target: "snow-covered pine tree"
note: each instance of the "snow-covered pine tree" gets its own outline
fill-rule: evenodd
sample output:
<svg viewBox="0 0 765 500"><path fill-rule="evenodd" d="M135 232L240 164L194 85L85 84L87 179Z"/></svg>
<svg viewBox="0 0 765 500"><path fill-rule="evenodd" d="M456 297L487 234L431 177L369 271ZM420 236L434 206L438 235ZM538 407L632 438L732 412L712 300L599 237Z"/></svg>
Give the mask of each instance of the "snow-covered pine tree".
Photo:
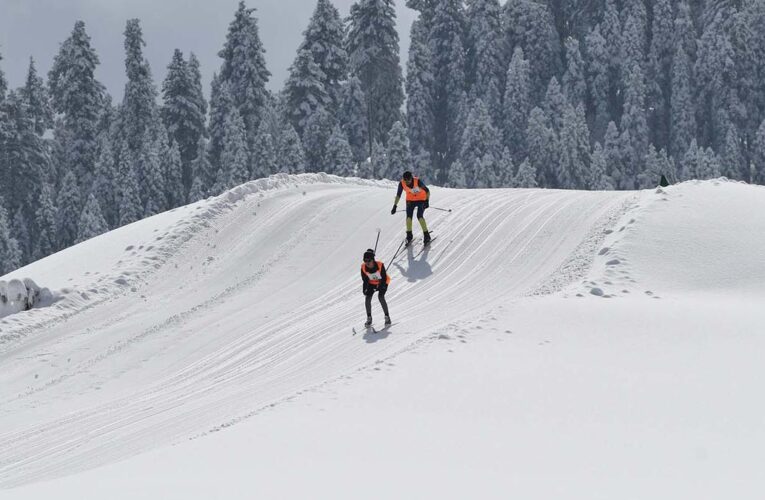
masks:
<svg viewBox="0 0 765 500"><path fill-rule="evenodd" d="M342 128L337 123L334 127L326 145L326 158L325 163L327 172L340 176L346 177L354 175L354 163L351 149L344 132Z"/></svg>
<svg viewBox="0 0 765 500"><path fill-rule="evenodd" d="M11 223L11 233L18 243L21 253L21 265L25 265L31 261L33 245L29 228L30 226L24 211L20 207L14 214Z"/></svg>
<svg viewBox="0 0 765 500"><path fill-rule="evenodd" d="M148 217L162 212L167 209L167 196L165 186L165 167L162 163L160 149L164 138L160 137L152 137L148 131L142 143L141 159L140 157L141 173L143 182L139 184L142 190L141 197L144 204L143 216Z"/></svg>
<svg viewBox="0 0 765 500"><path fill-rule="evenodd" d="M373 145L370 161L362 163L359 167L358 177L365 178L373 179L382 177L382 174L388 170L387 153L383 144L379 142L375 142Z"/></svg>
<svg viewBox="0 0 765 500"><path fill-rule="evenodd" d="M91 191L96 197L101 207L103 207L101 212L109 227L115 227L118 221L118 201L116 195L119 185L119 176L109 141L104 134L99 141L99 156L95 166L94 182Z"/></svg>
<svg viewBox="0 0 765 500"><path fill-rule="evenodd" d="M444 0L436 4L430 32L430 45L432 57L435 89L433 94L434 102L434 128L433 132L434 142L433 153L435 181L444 180L451 165L459 156L464 122L463 107L466 103L463 98L466 88L463 31L465 19L461 0Z"/></svg>
<svg viewBox="0 0 765 500"><path fill-rule="evenodd" d="M202 118L206 117L208 109L208 104L204 95L201 72L200 67L200 63L196 55L192 52L190 52L188 64L188 69L191 75L193 93L192 93L196 108L200 110ZM205 132L203 128L203 136Z"/></svg>
<svg viewBox="0 0 765 500"><path fill-rule="evenodd" d="M277 161L277 154L275 142L269 130L268 124L264 121L261 121L260 128L255 140L254 147L255 151L252 156L252 170L250 173L250 179L256 179L263 178L280 171L280 167Z"/></svg>
<svg viewBox="0 0 765 500"><path fill-rule="evenodd" d="M560 144L563 162L559 165L558 176L558 186L562 188L575 189L586 189L589 178L591 159L588 130L583 106L581 103L575 108L569 104L564 113L564 124L560 136Z"/></svg>
<svg viewBox="0 0 765 500"><path fill-rule="evenodd" d="M199 139L205 134L206 119L204 106L206 105L195 80L199 69L194 70L184 59L182 53L179 49L175 49L172 59L167 68L168 72L162 85L163 105L161 109L161 115L164 125L171 140L177 147L180 159L182 199L185 199L185 194L190 189L191 181L191 162L196 156ZM175 201L169 206L177 206ZM169 189L178 189L174 186Z"/></svg>
<svg viewBox="0 0 765 500"><path fill-rule="evenodd" d="M230 112L226 122L226 132L224 140L224 149L221 156L221 167L212 194L218 194L241 184L249 180L248 155L246 136L246 130L243 118L239 114L238 110L234 108Z"/></svg>
<svg viewBox="0 0 765 500"><path fill-rule="evenodd" d="M587 186L591 190L613 190L614 186L610 177L607 173L607 158L604 150L600 143L596 143L592 155L591 164Z"/></svg>
<svg viewBox="0 0 765 500"><path fill-rule="evenodd" d="M555 133L548 125L548 121L544 111L540 107L536 107L531 110L526 133L528 149L527 161L536 174L541 187L550 188L555 187L557 181L554 162L557 156L556 149L556 140Z"/></svg>
<svg viewBox="0 0 765 500"><path fill-rule="evenodd" d="M672 69L672 81L670 119L671 124L670 131L670 154L676 158L682 158L690 146L691 141L695 138L696 121L692 94L693 90L692 86L693 78L690 62L683 48L680 45L675 53Z"/></svg>
<svg viewBox="0 0 765 500"><path fill-rule="evenodd" d="M537 180L537 174L536 170L527 157L520 165L513 182L513 186L519 188L534 188L538 187Z"/></svg>
<svg viewBox="0 0 765 500"><path fill-rule="evenodd" d="M207 152L208 158L215 172L220 168L220 157L224 148L225 126L226 118L234 106L228 83L221 80L215 73L212 78L211 87L210 112L210 117L208 129L209 139Z"/></svg>
<svg viewBox="0 0 765 500"><path fill-rule="evenodd" d="M412 154L417 158L418 170L423 169L429 170L432 165L433 137L434 124L433 105L434 79L432 65L432 56L429 44L429 32L421 18L412 22L407 69L406 84L407 102L407 127Z"/></svg>
<svg viewBox="0 0 765 500"><path fill-rule="evenodd" d="M119 214L119 225L123 226L139 220L143 217L144 213L139 191L139 186L135 167L133 162L127 161L121 184Z"/></svg>
<svg viewBox="0 0 765 500"><path fill-rule="evenodd" d="M49 183L44 182L40 189L40 193L35 212L35 226L37 230L36 238L33 238L32 245L32 256L33 260L37 260L53 253L59 248L56 240L57 232L57 210L55 206L53 188Z"/></svg>
<svg viewBox="0 0 765 500"><path fill-rule="evenodd" d="M48 83L54 111L62 116L63 125L56 129L55 139L66 154L58 158L57 165L58 171L63 173L74 171L84 193L90 188L98 152L98 122L102 107L105 91L103 85L95 79L94 72L99 63L99 58L90 44L90 38L86 32L84 22L77 21L71 34L61 45L48 74Z"/></svg>
<svg viewBox="0 0 765 500"><path fill-rule="evenodd" d="M721 173L721 167L719 159L716 153L712 149L711 147L708 147L704 150L699 150L699 166L698 179L712 179L720 177Z"/></svg>
<svg viewBox="0 0 765 500"><path fill-rule="evenodd" d="M5 95L7 91L7 81L5 77L4 73L1 66L0 69L0 103L2 103L5 98ZM0 62L2 62L3 56L2 58L2 53L0 53Z"/></svg>
<svg viewBox="0 0 765 500"><path fill-rule="evenodd" d="M199 139L196 156L192 163L192 177L198 181L199 186L196 192L197 196L205 197L213 185L215 181L217 172L213 168L208 158L207 150L208 148L206 139L203 137ZM198 201L203 198L192 199L191 196L189 202Z"/></svg>
<svg viewBox="0 0 765 500"><path fill-rule="evenodd" d="M524 56L523 50L518 46L515 50L507 72L504 100L504 111L503 132L505 144L509 147L512 155L515 159L525 158L527 154L526 128L528 123L531 106L531 93L529 77L529 65Z"/></svg>
<svg viewBox="0 0 765 500"><path fill-rule="evenodd" d="M725 140L724 147L720 155L721 170L721 174L730 179L750 181L749 174L749 170L746 166L741 150L741 143L738 132L735 126L731 125L728 129Z"/></svg>
<svg viewBox="0 0 765 500"><path fill-rule="evenodd" d="M665 150L663 149L658 152L653 144L650 144L648 152L645 159L645 169L638 175L637 182L638 189L642 189L653 188L659 185L662 175L668 179L672 179L674 174L670 159L668 158Z"/></svg>
<svg viewBox="0 0 765 500"><path fill-rule="evenodd" d="M126 24L124 45L126 53L125 63L127 79L124 92L123 102L120 108L121 116L122 133L132 154L137 155L142 154L145 148L144 141L145 137L152 137L157 130L158 107L156 102L157 92L153 81L149 64L143 54L144 41L139 19L129 19ZM138 172L140 178L145 172ZM139 183L144 181L139 178Z"/></svg>
<svg viewBox="0 0 765 500"><path fill-rule="evenodd" d="M501 137L497 129L493 126L486 104L480 99L475 99L470 111L462 140L462 147L459 158L461 164L464 169L467 183L465 187L476 188L486 188L495 187L500 183L497 177L496 166L501 154Z"/></svg>
<svg viewBox="0 0 765 500"><path fill-rule="evenodd" d="M599 24L588 34L585 41L585 47L587 66L588 106L587 105L591 134L594 141L598 142L603 141L609 119L608 105L609 99L609 55L605 39L601 34Z"/></svg>
<svg viewBox="0 0 765 500"><path fill-rule="evenodd" d="M452 165L448 172L447 182L449 187L454 188L463 188L467 187L466 171L460 160L456 160Z"/></svg>
<svg viewBox="0 0 765 500"><path fill-rule="evenodd" d="M568 100L562 91L556 77L552 77L547 87L547 91L542 106L546 114L547 121L551 126L556 135L559 135L563 127L564 121L564 114L568 104Z"/></svg>
<svg viewBox="0 0 765 500"><path fill-rule="evenodd" d="M109 229L107 223L102 214L100 205L95 195L92 192L89 196L81 215L78 226L79 230L76 243L79 243L104 233Z"/></svg>
<svg viewBox="0 0 765 500"><path fill-rule="evenodd" d="M331 116L325 108L321 107L309 116L303 135L302 143L306 159L306 172L318 172L325 171L326 167L326 146L334 124Z"/></svg>
<svg viewBox="0 0 765 500"><path fill-rule="evenodd" d="M555 28L554 21L547 5L541 3L522 0L508 0L504 7L504 26L507 46L511 51L520 46L529 62L532 99L532 103L540 103L551 78L562 73L560 47L561 43Z"/></svg>
<svg viewBox="0 0 765 500"><path fill-rule="evenodd" d="M278 144L278 158L280 170L291 174L298 174L306 171L306 160L305 155L300 138L294 128L290 123L286 123Z"/></svg>
<svg viewBox="0 0 765 500"><path fill-rule="evenodd" d="M765 184L765 120L763 120L758 129L754 141L750 176L755 183Z"/></svg>
<svg viewBox="0 0 765 500"><path fill-rule="evenodd" d="M680 164L681 169L679 176L679 181L684 181L692 179L699 179L701 171L701 161L702 151L698 146L696 138L692 139L688 149L682 158Z"/></svg>
<svg viewBox="0 0 765 500"><path fill-rule="evenodd" d="M352 5L348 22L346 42L350 72L358 76L367 102L367 119L369 136L367 143L370 149L374 141L385 142L387 133L393 124L401 118L400 110L404 101L402 68L399 59L399 38L396 29L396 15L393 0L359 0Z"/></svg>
<svg viewBox="0 0 765 500"><path fill-rule="evenodd" d="M564 94L572 105L576 106L580 103L585 103L587 89L585 77L585 65L579 47L579 41L571 37L565 39L566 69L562 79L562 88Z"/></svg>
<svg viewBox="0 0 765 500"><path fill-rule="evenodd" d="M186 189L184 185L184 168L182 162L179 146L174 139L169 138L170 142L169 146L165 145L164 152L160 158L163 164L165 173L164 184L166 200L166 208L171 209L184 205L186 202Z"/></svg>
<svg viewBox="0 0 765 500"><path fill-rule="evenodd" d="M612 121L608 124L604 139L604 143L603 147L607 168L607 175L611 180L615 189L627 181L623 180L625 170L621 148L621 143L619 131L615 123Z"/></svg>
<svg viewBox="0 0 765 500"><path fill-rule="evenodd" d="M328 111L333 115L337 113L341 100L340 93L342 81L346 80L348 61L348 56L344 44L344 26L337 8L328 0L318 0L317 4L308 26L303 33L303 40L298 49L298 55L304 50L309 50L323 77L321 83L330 100Z"/></svg>
<svg viewBox="0 0 765 500"><path fill-rule="evenodd" d="M206 198L206 192L203 181L198 176L194 175L192 183L192 187L189 193L189 203L194 203L198 201L202 200Z"/></svg>
<svg viewBox="0 0 765 500"><path fill-rule="evenodd" d="M669 141L671 81L672 58L674 53L673 26L673 14L670 0L655 0L653 7L653 20L651 28L652 33L650 51L648 60L650 68L648 74L649 91L648 96L647 109L652 110L649 126L651 133L652 142L662 148L668 147Z"/></svg>
<svg viewBox="0 0 765 500"><path fill-rule="evenodd" d="M609 84L608 99L609 119L615 122L619 121L621 116L621 99L622 77L621 73L622 63L622 48L623 44L622 27L619 17L619 13L616 4L616 0L606 0L601 29L602 36L605 39L608 56L608 78Z"/></svg>
<svg viewBox="0 0 765 500"><path fill-rule="evenodd" d="M644 77L640 66L635 63L628 72L624 103L624 111L622 117L621 128L623 138L622 148L624 156L625 174L619 187L623 189L634 189L637 173L643 171L643 159L648 147L648 132L645 108L645 90Z"/></svg>
<svg viewBox="0 0 765 500"><path fill-rule="evenodd" d="M27 112L33 125L34 130L37 135L42 136L46 130L52 128L53 124L53 111L48 92L43 80L38 74L35 65L34 60L31 56L30 59L25 86L18 90L27 107Z"/></svg>
<svg viewBox="0 0 765 500"><path fill-rule="evenodd" d="M284 91L288 108L289 118L298 133L303 137L309 120L320 109L327 111L332 108L332 100L324 84L326 77L318 64L314 61L312 51L308 49L302 49L290 69L290 75L286 83Z"/></svg>
<svg viewBox="0 0 765 500"><path fill-rule="evenodd" d="M83 206L80 192L75 175L71 170L64 175L61 187L58 193L56 206L58 207L57 214L58 248L64 248L71 246L77 238L79 217Z"/></svg>
<svg viewBox="0 0 765 500"><path fill-rule="evenodd" d="M506 69L504 40L501 23L501 9L499 0L467 0L467 8L466 15L467 21L466 58L466 83L472 98L480 97L486 103L494 125L499 126L502 119L502 98L505 90L504 79Z"/></svg>
<svg viewBox="0 0 765 500"><path fill-rule="evenodd" d="M674 23L674 39L675 53L681 48L685 53L689 60L692 68L697 56L697 39L696 30L688 0L680 0L676 6L676 13Z"/></svg>
<svg viewBox="0 0 765 500"><path fill-rule="evenodd" d="M351 75L347 82L342 85L340 110L338 114L338 121L342 127L348 139L349 144L351 148L355 162L363 161L368 156L369 150L367 145L368 133L366 100L362 89L360 80L355 75Z"/></svg>
<svg viewBox="0 0 765 500"><path fill-rule="evenodd" d="M380 177L395 180L399 180L403 172L408 170L412 171L412 159L407 131L402 122L397 121L392 127L388 135L387 158L386 172L378 172Z"/></svg>
<svg viewBox="0 0 765 500"><path fill-rule="evenodd" d="M17 240L12 236L11 231L10 223L4 203L4 199L0 198L0 276L4 275L20 267L22 262L23 257L21 249Z"/></svg>
<svg viewBox="0 0 765 500"><path fill-rule="evenodd" d="M255 9L246 7L244 1L240 1L233 21L230 23L224 46L218 54L223 60L219 75L220 81L228 83L233 103L245 125L246 144L249 148L254 141L268 97L266 85L271 74L267 69L264 56L265 50L259 36L258 22L253 13Z"/></svg>
<svg viewBox="0 0 765 500"><path fill-rule="evenodd" d="M497 168L497 187L515 187L515 174L516 174L512 156L508 147L504 147Z"/></svg>

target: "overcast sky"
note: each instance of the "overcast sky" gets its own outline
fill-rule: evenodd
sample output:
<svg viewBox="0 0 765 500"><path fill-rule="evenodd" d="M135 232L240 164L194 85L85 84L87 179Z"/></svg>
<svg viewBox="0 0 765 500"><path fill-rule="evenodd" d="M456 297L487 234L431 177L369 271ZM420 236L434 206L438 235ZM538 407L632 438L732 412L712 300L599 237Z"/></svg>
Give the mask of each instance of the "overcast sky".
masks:
<svg viewBox="0 0 765 500"><path fill-rule="evenodd" d="M213 72L219 69L221 61L217 54L224 42L228 26L238 5L238 0L0 0L0 53L4 57L0 64L12 89L23 84L30 56L34 56L39 73L46 75L62 41L69 36L76 20L83 20L92 43L101 61L96 76L107 88L116 103L121 101L125 82L124 67L123 32L128 18L140 18L146 43L145 54L150 63L155 82L159 88L174 49L179 47L187 57L192 50L200 60L206 93L209 97L209 83ZM282 88L302 36L315 7L316 0L246 0L247 5L257 9L261 37L266 50L267 65L272 74L268 87L276 91ZM401 41L401 64L405 70L409 41L409 29L417 13L403 6L405 0L397 0L398 28ZM333 0L342 17L346 17L354 0Z"/></svg>

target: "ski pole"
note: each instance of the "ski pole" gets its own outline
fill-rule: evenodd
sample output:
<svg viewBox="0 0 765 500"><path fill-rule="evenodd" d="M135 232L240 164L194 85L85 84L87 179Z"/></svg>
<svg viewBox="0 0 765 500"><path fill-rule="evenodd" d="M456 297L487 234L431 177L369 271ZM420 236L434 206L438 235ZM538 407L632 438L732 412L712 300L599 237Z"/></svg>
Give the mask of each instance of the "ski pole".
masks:
<svg viewBox="0 0 765 500"><path fill-rule="evenodd" d="M377 238L375 244L374 249L375 255L376 253L376 252L380 236L381 232L381 228L377 228Z"/></svg>
<svg viewBox="0 0 765 500"><path fill-rule="evenodd" d="M390 259L389 264L390 266L395 259L399 253L401 249L406 241L406 239L404 239L400 244L393 257Z"/></svg>
<svg viewBox="0 0 765 500"><path fill-rule="evenodd" d="M432 206L428 208L432 209L439 210L439 211L452 212L452 209L447 209L435 207L433 207Z"/></svg>

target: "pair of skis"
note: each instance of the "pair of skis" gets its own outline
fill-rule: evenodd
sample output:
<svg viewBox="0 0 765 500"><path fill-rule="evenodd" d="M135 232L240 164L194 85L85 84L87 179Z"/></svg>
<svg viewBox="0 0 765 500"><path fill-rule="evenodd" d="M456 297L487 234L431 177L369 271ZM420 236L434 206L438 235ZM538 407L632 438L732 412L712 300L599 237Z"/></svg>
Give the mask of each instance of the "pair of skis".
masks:
<svg viewBox="0 0 765 500"><path fill-rule="evenodd" d="M395 322L388 325L386 325L382 328L378 330L372 325L359 327L359 329L363 329L368 333L376 334L387 330L398 323ZM356 335L358 332L356 326L352 327L353 335Z"/></svg>

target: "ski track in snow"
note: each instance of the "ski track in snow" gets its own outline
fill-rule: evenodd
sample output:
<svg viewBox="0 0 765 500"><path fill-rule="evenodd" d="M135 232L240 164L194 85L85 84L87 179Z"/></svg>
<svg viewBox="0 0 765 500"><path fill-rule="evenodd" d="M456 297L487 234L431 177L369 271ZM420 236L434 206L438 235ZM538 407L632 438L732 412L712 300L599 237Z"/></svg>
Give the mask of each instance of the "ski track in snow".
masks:
<svg viewBox="0 0 765 500"><path fill-rule="evenodd" d="M527 295L553 293L584 277L607 228L634 204L635 193L516 190L463 191L434 188L434 201L455 210L450 214L429 210L426 217L438 240L423 252L420 244L406 250L392 265L388 261L402 240L403 218L386 214L395 189L393 182L340 181L327 176L296 176L271 185L269 189L245 189L203 202L205 216L182 219L165 232L175 238L159 248L157 260L136 255L133 262L126 257L122 267L135 273L129 287L104 288L101 298L74 310L52 309L8 332L0 356L0 368L5 378L0 396L0 489L83 471L149 450L230 426L271 406L390 358L436 336L445 326ZM364 315L358 268L362 251L373 242L376 226L383 229L378 254L389 266L393 281L387 297L395 324L384 336L350 335ZM383 316L375 299L373 309L377 321Z"/></svg>

